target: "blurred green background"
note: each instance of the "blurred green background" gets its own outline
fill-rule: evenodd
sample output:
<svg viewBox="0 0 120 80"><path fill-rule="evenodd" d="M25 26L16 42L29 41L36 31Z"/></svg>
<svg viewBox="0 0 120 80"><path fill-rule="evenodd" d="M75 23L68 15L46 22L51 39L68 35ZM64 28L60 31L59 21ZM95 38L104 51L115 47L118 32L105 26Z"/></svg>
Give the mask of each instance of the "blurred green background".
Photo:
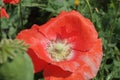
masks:
<svg viewBox="0 0 120 80"><path fill-rule="evenodd" d="M51 17L53 17L57 16L60 12L64 10L65 11L76 10L83 14L83 15L91 20L94 24L99 34L99 37L102 38L103 44L103 49L104 53L102 63L99 71L97 75L93 80L120 80L120 0L21 0L21 3L14 5L6 4L5 6L10 17L9 19L2 18L2 28L3 38L10 38L14 39L17 34L18 33L22 30L28 28L29 28L34 24L42 25L43 24L48 21ZM36 73L35 76L35 80L44 80L42 74L43 73ZM75 2L75 1L81 1L76 3Z"/></svg>

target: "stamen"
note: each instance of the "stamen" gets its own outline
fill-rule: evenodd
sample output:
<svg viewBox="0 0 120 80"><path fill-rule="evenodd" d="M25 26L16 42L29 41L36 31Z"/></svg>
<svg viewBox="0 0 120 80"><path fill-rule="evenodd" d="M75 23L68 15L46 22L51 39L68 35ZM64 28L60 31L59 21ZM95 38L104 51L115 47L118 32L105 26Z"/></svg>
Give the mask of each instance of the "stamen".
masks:
<svg viewBox="0 0 120 80"><path fill-rule="evenodd" d="M51 42L47 48L48 54L49 52L50 57L53 61L60 62L61 61L68 60L68 57L72 56L69 54L73 53L71 52L72 50L71 49L71 45L67 43L66 39L65 41L61 41Z"/></svg>

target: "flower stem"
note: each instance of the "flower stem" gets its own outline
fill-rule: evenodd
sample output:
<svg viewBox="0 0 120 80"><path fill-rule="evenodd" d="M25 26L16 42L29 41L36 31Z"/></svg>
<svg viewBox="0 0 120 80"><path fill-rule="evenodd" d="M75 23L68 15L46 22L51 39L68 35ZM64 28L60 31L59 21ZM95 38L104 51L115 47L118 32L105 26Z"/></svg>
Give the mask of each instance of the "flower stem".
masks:
<svg viewBox="0 0 120 80"><path fill-rule="evenodd" d="M108 42L110 43L112 39L113 34L115 27L115 25L114 25L117 19L118 13L118 9L117 11L116 9L115 14L113 21L114 20L112 23L110 27L110 31L109 32L110 36Z"/></svg>
<svg viewBox="0 0 120 80"><path fill-rule="evenodd" d="M88 0L85 0L86 3L89 9L91 20L93 19L92 16L92 11L91 6Z"/></svg>
<svg viewBox="0 0 120 80"><path fill-rule="evenodd" d="M20 24L19 22L20 26L23 26L22 15L22 13L21 8L22 10L21 5L21 0L18 7L18 15L20 19ZM18 26L17 29L18 31Z"/></svg>

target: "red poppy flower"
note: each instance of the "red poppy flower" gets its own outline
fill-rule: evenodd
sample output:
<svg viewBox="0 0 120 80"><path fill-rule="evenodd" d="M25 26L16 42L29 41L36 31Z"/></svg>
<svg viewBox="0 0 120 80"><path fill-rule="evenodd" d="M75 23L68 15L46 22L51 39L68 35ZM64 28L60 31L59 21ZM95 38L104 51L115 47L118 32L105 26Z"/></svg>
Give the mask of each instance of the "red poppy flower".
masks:
<svg viewBox="0 0 120 80"><path fill-rule="evenodd" d="M92 78L95 77L96 74L99 68L102 58L102 48L101 39L98 39L98 35L91 21L82 16L79 12L74 11L68 12L64 12L63 10L60 15L55 18L53 18L45 24L40 26L36 25L32 25L34 26L30 29L24 30L19 33L17 37L19 39L23 40L27 43L30 44L30 47L28 51L29 56L30 55L33 61L35 68L37 67L38 68L36 65L40 65L39 62L40 61L42 60L41 67L38 69L39 71L45 68L44 73L45 80L87 80ZM38 62L33 60L38 59ZM36 58L32 56L34 56L35 54ZM47 67L44 66L48 65L47 66ZM36 72L38 72L37 69ZM32 53L31 51L30 50L32 50ZM49 66L48 64L49 62Z"/></svg>
<svg viewBox="0 0 120 80"><path fill-rule="evenodd" d="M19 3L19 0L3 0L4 3L15 4Z"/></svg>
<svg viewBox="0 0 120 80"><path fill-rule="evenodd" d="M7 13L5 8L0 8L0 18L3 17L9 18L9 15Z"/></svg>

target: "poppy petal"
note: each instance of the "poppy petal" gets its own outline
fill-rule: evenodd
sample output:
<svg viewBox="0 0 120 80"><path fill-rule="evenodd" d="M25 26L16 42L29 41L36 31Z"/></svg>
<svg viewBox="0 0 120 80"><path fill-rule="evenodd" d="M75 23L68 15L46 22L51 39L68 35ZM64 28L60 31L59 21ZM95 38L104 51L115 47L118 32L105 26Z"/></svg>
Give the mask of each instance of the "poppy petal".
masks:
<svg viewBox="0 0 120 80"><path fill-rule="evenodd" d="M100 38L96 43L96 44L93 49L92 49L88 52L87 53L83 53L83 55L79 56L78 61L79 59L81 63L82 60L83 64L72 74L72 76L80 74L81 75L86 79L83 80L88 80L96 76L97 73L99 69L102 58L102 46Z"/></svg>
<svg viewBox="0 0 120 80"><path fill-rule="evenodd" d="M0 8L0 18L3 17L9 18L9 15L7 13L5 8Z"/></svg>
<svg viewBox="0 0 120 80"><path fill-rule="evenodd" d="M99 40L95 43L95 45L90 51L86 52L74 51L74 53L75 53L73 58L69 61L65 61L59 62L58 63L54 62L51 64L53 64L60 67L64 70L68 71L73 72L79 67L82 65L86 64L92 68L94 72L97 72L99 68L102 58L102 46L101 42L102 44L101 39L97 39Z"/></svg>
<svg viewBox="0 0 120 80"><path fill-rule="evenodd" d="M70 73L69 71L67 71L56 66L52 65L47 66L47 68L45 68L44 73L45 80L89 80L96 76L97 73L100 66L101 61L102 57L101 41L102 40L98 40L96 43L96 44L93 49L89 52L88 51L85 55L78 57L80 58L76 58L76 62L78 59L78 63L80 63L80 66L73 72ZM65 77L63 76L65 76L67 72L69 72L70 74Z"/></svg>
<svg viewBox="0 0 120 80"><path fill-rule="evenodd" d="M44 46L47 46L47 42L49 42L47 38L46 38L41 34L37 31L37 27L40 27L38 25L34 25L33 24L32 29L27 29L20 32L16 38L22 40L23 40L28 44L30 45L29 50L31 51L28 51L28 54L32 57L33 63L36 64L40 63L41 62L36 63L36 57L38 59L39 58L38 62L39 61L42 61L39 59L45 60L49 62L50 61L47 54L46 47ZM39 67L35 65L34 65L35 67L35 69ZM36 69L35 71L37 72ZM33 52L35 53L32 53Z"/></svg>
<svg viewBox="0 0 120 80"><path fill-rule="evenodd" d="M60 68L56 66L52 65L50 65L46 67L43 74L45 79L46 80L68 80L64 78L66 78L70 76L71 74L71 72L65 71L64 71Z"/></svg>
<svg viewBox="0 0 120 80"><path fill-rule="evenodd" d="M67 60L59 62L52 62L51 64L58 66L62 69L66 71L74 72L80 65L82 65L83 62L79 60L79 64L76 59L79 55L80 56L79 52L78 51L74 51L74 55L72 59L71 60Z"/></svg>
<svg viewBox="0 0 120 80"><path fill-rule="evenodd" d="M56 40L56 39L58 35L63 39L67 39L69 43L72 43L73 44L73 48L81 51L85 51L89 50L94 46L94 42L97 40L98 36L98 35L94 27L94 26L91 21L82 16L81 14L75 11L70 11L72 12L63 12L58 16L57 17L52 19L45 24L40 27L39 31L43 33L49 40Z"/></svg>
<svg viewBox="0 0 120 80"><path fill-rule="evenodd" d="M48 63L40 59L35 53L32 49L29 49L27 53L28 53L31 58L34 65L34 71L35 73L39 72L45 68L46 65L47 67Z"/></svg>

